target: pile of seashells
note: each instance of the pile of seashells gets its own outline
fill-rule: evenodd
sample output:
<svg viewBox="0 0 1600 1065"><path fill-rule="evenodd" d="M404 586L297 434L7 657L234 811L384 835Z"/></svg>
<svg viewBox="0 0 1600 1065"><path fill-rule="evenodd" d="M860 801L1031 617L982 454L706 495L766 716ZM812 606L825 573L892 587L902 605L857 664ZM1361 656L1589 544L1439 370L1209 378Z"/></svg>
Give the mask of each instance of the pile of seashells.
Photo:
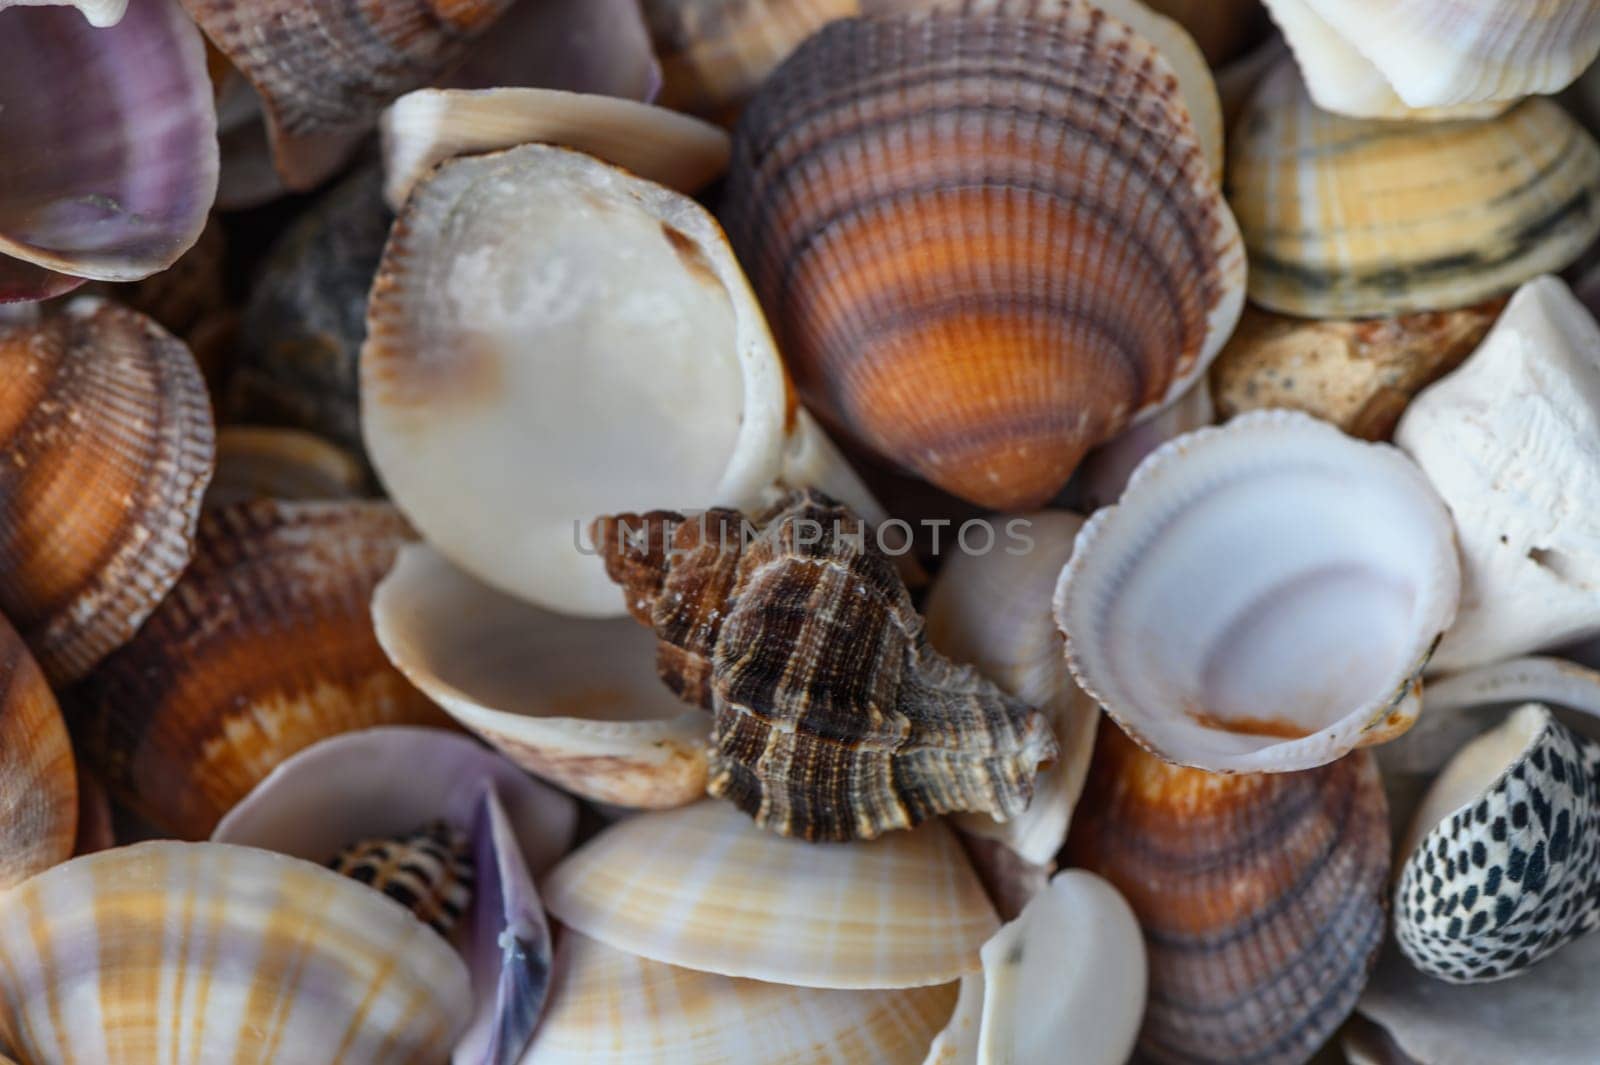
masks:
<svg viewBox="0 0 1600 1065"><path fill-rule="evenodd" d="M0 0L0 1064L222 1063L1164 1065L1595 1065L1599 1057L1600 779L1600 0Z"/></svg>

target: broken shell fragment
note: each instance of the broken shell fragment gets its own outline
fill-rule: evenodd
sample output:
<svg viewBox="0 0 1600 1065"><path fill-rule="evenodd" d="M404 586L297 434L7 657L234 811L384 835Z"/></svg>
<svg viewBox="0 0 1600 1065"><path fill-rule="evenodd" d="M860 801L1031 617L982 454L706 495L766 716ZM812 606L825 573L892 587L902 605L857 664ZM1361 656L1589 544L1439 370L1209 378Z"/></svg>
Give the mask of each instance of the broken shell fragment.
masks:
<svg viewBox="0 0 1600 1065"><path fill-rule="evenodd" d="M970 667L955 665L932 648L894 564L870 542L867 525L847 509L814 492L792 493L752 518L716 509L691 520L673 511L598 518L592 534L613 580L621 584L630 612L659 636L657 662L663 681L684 700L715 711L707 791L730 800L765 829L810 840L870 839L952 811L980 811L1006 821L1027 809L1036 771L1059 754L1047 720L1021 700L1008 696Z"/></svg>
<svg viewBox="0 0 1600 1065"><path fill-rule="evenodd" d="M1273 408L1296 409L1330 422L1354 437L1371 440L1388 439L1413 395L1459 365L1483 339L1506 303L1500 298L1457 310L1415 313L1380 319L1318 321L1294 318L1248 307L1239 326L1212 366L1210 380L1220 416L1225 420L1248 410Z"/></svg>
<svg viewBox="0 0 1600 1065"><path fill-rule="evenodd" d="M785 1065L845 1059L882 1065L921 1065L932 1039L949 1017L957 995L954 985L870 991L805 988L739 979L672 966L628 954L569 929L561 933L549 1009L523 1062L527 1065L630 1065L646 1061L659 1065Z"/></svg>
<svg viewBox="0 0 1600 1065"><path fill-rule="evenodd" d="M1354 441L1326 424L1294 412L1266 410L1175 439L1140 465L1119 505L1101 510L1085 526L1056 592L1056 618L1067 638L1070 665L1080 684L1142 745L1169 761L1219 772L1285 772L1327 764L1358 748L1404 733L1418 713L1421 671L1456 611L1459 577L1450 516L1419 470L1392 446ZM1152 641L1166 651L1152 657Z"/></svg>
<svg viewBox="0 0 1600 1065"><path fill-rule="evenodd" d="M352 499L361 496L366 485L366 472L359 460L335 445L315 435L295 429L236 427L222 428L217 435L216 471L206 492L205 505L212 507L263 499L298 501Z"/></svg>
<svg viewBox="0 0 1600 1065"><path fill-rule="evenodd" d="M445 162L414 190L394 228L372 291L367 338L361 359L363 428L370 456L390 494L434 548L482 581L550 610L604 616L622 612L600 562L582 547L580 533L594 517L669 499L675 507L758 506L776 482L817 485L876 515L876 508L848 466L788 394L783 368L754 298L714 219L692 200L577 152L538 144ZM516 462L477 461L483 455L521 456Z"/></svg>
<svg viewBox="0 0 1600 1065"><path fill-rule="evenodd" d="M1148 954L1149 998L1139 1042L1140 1059L1160 1063L1294 1065L1305 1061L1332 1036L1357 1003L1385 934L1390 842L1382 785L1372 753L1360 751L1327 766L1296 773L1217 775L1170 765L1141 750L1115 728L1104 728L1088 784L1063 860L1100 874L1122 893L1142 924Z"/></svg>
<svg viewBox="0 0 1600 1065"><path fill-rule="evenodd" d="M202 495L213 470L214 433L205 384L187 348L143 315L98 298L83 297L15 324L0 323L0 610L10 618L54 684L70 684L131 637L177 580L190 558Z"/></svg>
<svg viewBox="0 0 1600 1065"><path fill-rule="evenodd" d="M374 587L411 533L397 513L386 504L253 502L208 510L201 517L195 559L176 587L129 643L99 665L74 694L69 716L84 753L119 799L155 825L178 836L204 838L222 815L286 757L326 736L381 724L446 724L448 719L390 666L374 638L368 605Z"/></svg>
<svg viewBox="0 0 1600 1065"><path fill-rule="evenodd" d="M534 143L548 143L587 153L650 180L690 194L698 191L726 169L732 145L725 131L676 111L616 97L531 88L499 88L474 91L424 89L403 96L385 111L382 120L386 201L399 211L415 184L437 164L451 158Z"/></svg>
<svg viewBox="0 0 1600 1065"><path fill-rule="evenodd" d="M136 0L116 25L98 29L70 8L29 6L0 12L0 98L10 102L0 113L0 223L0 296L34 298L62 291L63 282L38 271L112 281L136 280L169 268L199 238L216 192L218 168L216 125L202 39L176 0ZM24 262L23 269L8 268L7 258ZM71 72L70 87L59 85L63 72Z"/></svg>
<svg viewBox="0 0 1600 1065"><path fill-rule="evenodd" d="M918 987L948 983L980 969L979 947L999 928L997 919L950 830L937 821L869 843L808 843L763 832L725 803L704 802L679 810L641 814L612 825L564 860L542 884L547 907L562 924L618 950L690 969L796 986L857 989Z"/></svg>
<svg viewBox="0 0 1600 1065"><path fill-rule="evenodd" d="M0 892L72 856L77 831L79 792L71 744L56 701L42 673L13 627L0 615Z"/></svg>
<svg viewBox="0 0 1600 1065"><path fill-rule="evenodd" d="M629 808L661 808L693 803L704 796L710 716L673 698L655 676L651 636L627 619L576 619L552 614L482 584L424 545L407 545L377 589L371 606L378 641L395 666L444 710L522 767L582 797Z"/></svg>
<svg viewBox="0 0 1600 1065"><path fill-rule="evenodd" d="M882 457L971 502L1004 510L1039 506L1059 491L1088 449L1182 394L1223 344L1242 303L1244 260L1234 220L1223 202L1173 68L1152 44L1086 1L970 5L835 21L805 43L762 87L737 127L728 196L729 233L749 269L803 400L827 422Z"/></svg>
<svg viewBox="0 0 1600 1065"><path fill-rule="evenodd" d="M1442 670L1460 669L1600 634L1600 606L1594 591L1600 575L1600 516L1591 502L1600 496L1600 458L1595 449L1600 424L1600 327L1560 280L1546 276L1520 288L1483 344L1460 368L1419 395L1400 422L1395 440L1418 464L1451 509L1461 550L1463 585L1460 616L1439 647L1433 666Z"/></svg>
<svg viewBox="0 0 1600 1065"><path fill-rule="evenodd" d="M1511 977L1600 923L1600 746L1556 721L1545 706L1529 702L1498 728L1472 741L1445 767L1419 810L1413 836L1421 839L1404 865L1395 896L1395 935L1406 957L1423 973L1453 983L1483 982Z"/></svg>
<svg viewBox="0 0 1600 1065"><path fill-rule="evenodd" d="M0 898L0 1030L21 1061L79 1065L150 1061L155 1048L166 1047L175 1061L211 1061L219 1054L319 1065L443 1061L467 1022L470 1000L466 969L443 939L401 908L325 867L252 848L171 841L138 844L72 860L32 878Z"/></svg>
<svg viewBox="0 0 1600 1065"><path fill-rule="evenodd" d="M1284 61L1265 78L1234 130L1228 169L1229 198L1249 251L1251 300L1281 313L1318 318L1347 318L1444 309L1477 303L1574 261L1600 232L1600 148L1573 118L1551 101L1531 98L1494 119L1439 123L1399 123L1347 118L1321 111L1313 103L1292 62Z"/></svg>

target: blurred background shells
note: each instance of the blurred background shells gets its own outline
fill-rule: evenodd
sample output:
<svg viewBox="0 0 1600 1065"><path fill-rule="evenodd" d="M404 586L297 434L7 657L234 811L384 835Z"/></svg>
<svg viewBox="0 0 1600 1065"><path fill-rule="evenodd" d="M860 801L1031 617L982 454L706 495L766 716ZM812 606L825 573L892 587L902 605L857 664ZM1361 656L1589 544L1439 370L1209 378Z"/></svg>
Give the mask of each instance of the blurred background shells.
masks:
<svg viewBox="0 0 1600 1065"><path fill-rule="evenodd" d="M132 635L175 583L190 558L202 494L213 470L214 436L210 406L200 372L185 346L143 315L98 298L82 297L17 324L0 324L0 476L0 604L55 685L73 682Z"/></svg>
<svg viewBox="0 0 1600 1065"><path fill-rule="evenodd" d="M1384 938L1390 839L1381 784L1372 754L1363 751L1317 769L1294 773L1220 776L1170 765L1141 750L1116 728L1102 728L1090 779L1064 855L1066 863L1099 873L1122 892L1143 926L1149 958L1150 994L1138 1048L1143 1058L1152 1062L1303 1063L1332 1035L1354 1007Z"/></svg>
<svg viewBox="0 0 1600 1065"><path fill-rule="evenodd" d="M79 794L74 759L62 714L42 672L14 629L0 616L0 891L72 856L77 832Z"/></svg>
<svg viewBox="0 0 1600 1065"><path fill-rule="evenodd" d="M218 431L216 469L204 500L208 507L261 499L313 501L358 498L365 492L368 476L365 466L354 456L321 437L297 429L230 426Z"/></svg>
<svg viewBox="0 0 1600 1065"><path fill-rule="evenodd" d="M1268 74L1233 129L1228 170L1228 192L1250 256L1250 299L1271 311L1316 318L1361 317L1462 307L1501 294L1539 274L1567 267L1600 233L1600 146L1573 118L1549 100L1529 99L1494 118L1436 123L1407 123L1352 119L1321 111L1313 102L1293 62L1285 61Z"/></svg>
<svg viewBox="0 0 1600 1065"><path fill-rule="evenodd" d="M1173 70L1152 45L1087 3L1040 1L993 8L925 11L836 21L812 37L764 83L739 123L724 216L767 313L801 397L828 424L881 458L973 503L1010 510L1038 506L1062 487L1087 449L1181 393L1220 347L1238 314L1245 265L1232 218L1219 196Z"/></svg>
<svg viewBox="0 0 1600 1065"><path fill-rule="evenodd" d="M412 532L390 506L376 502L286 503L258 501L207 510L201 520L195 560L179 583L130 643L100 665L73 695L70 719L84 753L119 799L161 829L186 838L205 838L220 817L285 757L327 735L380 724L448 724L448 719L389 665L373 634L368 605L374 587Z"/></svg>

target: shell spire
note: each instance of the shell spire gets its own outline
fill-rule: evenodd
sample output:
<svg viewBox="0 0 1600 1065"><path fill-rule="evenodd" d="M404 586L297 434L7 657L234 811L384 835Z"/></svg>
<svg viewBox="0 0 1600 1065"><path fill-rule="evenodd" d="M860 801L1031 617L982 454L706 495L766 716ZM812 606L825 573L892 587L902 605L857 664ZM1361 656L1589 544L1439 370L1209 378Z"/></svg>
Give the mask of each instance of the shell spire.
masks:
<svg viewBox="0 0 1600 1065"><path fill-rule="evenodd" d="M892 562L872 545L868 526L849 510L815 492L792 493L748 521L732 511L713 510L696 519L668 512L607 517L595 522L594 539L613 579L624 585L633 616L649 624L659 637L658 667L669 688L715 712L708 788L780 834L827 840L870 838L952 811L982 811L1006 821L1028 807L1036 771L1058 754L1044 716L967 668L934 652Z"/></svg>

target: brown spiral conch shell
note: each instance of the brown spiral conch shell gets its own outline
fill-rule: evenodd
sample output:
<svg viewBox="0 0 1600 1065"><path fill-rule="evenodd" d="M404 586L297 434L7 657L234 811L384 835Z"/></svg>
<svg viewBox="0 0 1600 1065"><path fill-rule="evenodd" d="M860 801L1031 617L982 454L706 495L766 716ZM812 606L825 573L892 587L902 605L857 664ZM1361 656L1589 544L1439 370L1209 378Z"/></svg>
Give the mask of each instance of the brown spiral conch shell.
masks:
<svg viewBox="0 0 1600 1065"><path fill-rule="evenodd" d="M77 832L79 796L73 754L64 721L43 674L14 628L0 615L0 892L72 856Z"/></svg>
<svg viewBox="0 0 1600 1065"><path fill-rule="evenodd" d="M70 684L128 639L173 586L190 558L202 495L212 472L215 445L211 411L203 379L187 347L143 315L99 298L79 297L64 306L0 328L0 609L10 618L54 685Z"/></svg>
<svg viewBox="0 0 1600 1065"><path fill-rule="evenodd" d="M1323 767L1296 773L1218 775L1172 765L1142 750L1115 726L1101 728L1093 767L1063 860L1103 875L1124 894L1143 927L1148 954L1149 1000L1139 1041L1139 1060L1161 1063L1297 1065L1310 1059L1351 1013L1375 963L1384 936L1390 847L1386 803L1373 754L1362 750Z"/></svg>
<svg viewBox="0 0 1600 1065"><path fill-rule="evenodd" d="M713 510L694 520L669 512L607 517L595 522L594 541L613 580L624 586L630 612L657 632L659 674L680 697L715 711L708 792L729 799L770 831L813 840L869 839L951 811L982 811L1005 821L1028 807L1035 773L1059 753L1047 722L1038 711L1005 694L970 667L956 665L933 650L892 561L872 544L873 531L846 508L810 491L790 494L747 523L736 511Z"/></svg>
<svg viewBox="0 0 1600 1065"><path fill-rule="evenodd" d="M735 134L727 224L804 402L828 424L884 458L973 503L1005 510L1036 508L1060 490L1087 450L1181 395L1221 347L1242 306L1245 268L1238 230L1213 178L1176 72L1154 45L1086 0L948 0L920 10L839 20L821 29L776 70L751 101Z"/></svg>

